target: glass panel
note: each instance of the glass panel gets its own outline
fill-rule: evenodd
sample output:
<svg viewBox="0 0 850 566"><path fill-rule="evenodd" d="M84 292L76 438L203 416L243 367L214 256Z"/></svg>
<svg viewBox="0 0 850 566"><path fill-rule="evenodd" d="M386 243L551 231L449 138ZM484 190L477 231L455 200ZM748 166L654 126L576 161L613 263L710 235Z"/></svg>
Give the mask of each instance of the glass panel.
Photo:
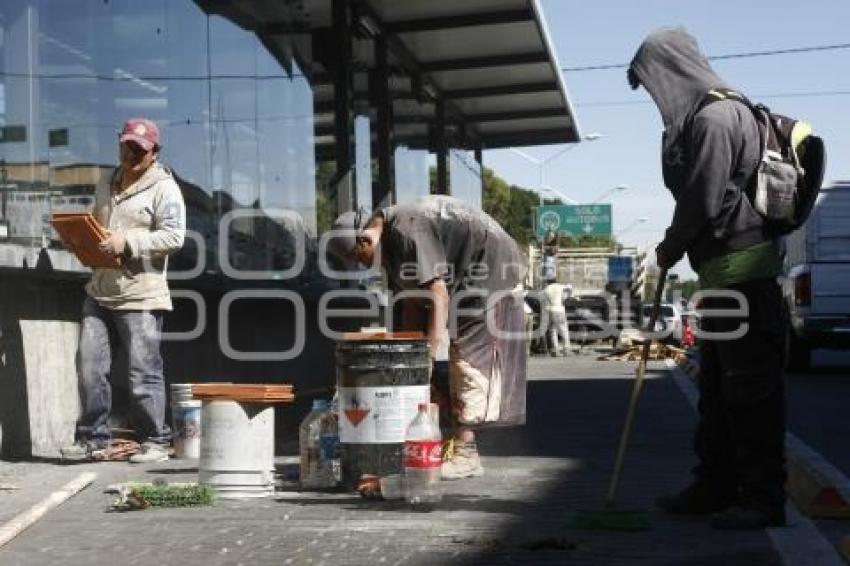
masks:
<svg viewBox="0 0 850 566"><path fill-rule="evenodd" d="M472 205L480 208L482 204L482 192L481 167L474 157L474 152L457 149L449 149L449 175L450 195L465 201Z"/></svg>
<svg viewBox="0 0 850 566"><path fill-rule="evenodd" d="M398 204L411 201L419 197L428 195L430 191L428 165L428 152L424 150L413 150L403 146L398 146L395 151L394 159L396 191L396 203Z"/></svg>
<svg viewBox="0 0 850 566"><path fill-rule="evenodd" d="M355 130L355 174L357 207L365 209L368 213L372 211L372 184L377 175L373 179L371 142L371 122L368 116L360 115L355 118L354 126Z"/></svg>

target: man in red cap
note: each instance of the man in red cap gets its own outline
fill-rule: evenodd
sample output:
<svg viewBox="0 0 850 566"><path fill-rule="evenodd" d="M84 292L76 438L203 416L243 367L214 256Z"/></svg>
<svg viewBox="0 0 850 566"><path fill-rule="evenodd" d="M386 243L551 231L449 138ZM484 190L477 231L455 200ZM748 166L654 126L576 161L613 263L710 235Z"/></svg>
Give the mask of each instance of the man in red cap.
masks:
<svg viewBox="0 0 850 566"><path fill-rule="evenodd" d="M182 247L185 233L185 206L181 192L170 170L157 161L161 145L159 128L152 120L134 117L125 123L119 137L119 164L108 186L97 190L94 215L108 230L108 236L100 245L102 252L120 258L121 268L95 268L86 289L88 295L83 304L78 364L82 413L77 425L75 444L61 450L64 459L79 460L95 457L108 446L110 439L109 418L112 391L109 380L112 347L118 340L128 352L132 423L142 445L141 452L131 457L131 462L142 463L167 460L171 432L165 421L166 401L160 345L163 311L173 310L166 277L167 256Z"/></svg>

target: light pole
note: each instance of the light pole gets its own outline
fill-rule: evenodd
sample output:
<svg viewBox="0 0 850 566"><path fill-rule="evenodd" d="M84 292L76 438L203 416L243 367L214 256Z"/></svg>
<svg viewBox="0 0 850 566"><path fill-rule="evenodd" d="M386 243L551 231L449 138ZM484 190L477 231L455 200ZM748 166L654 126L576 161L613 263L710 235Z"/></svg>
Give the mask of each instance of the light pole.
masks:
<svg viewBox="0 0 850 566"><path fill-rule="evenodd" d="M578 201L568 197L559 191L548 185L544 185L542 188L542 192L545 192L555 196L560 199L569 204L578 205Z"/></svg>
<svg viewBox="0 0 850 566"><path fill-rule="evenodd" d="M550 191L571 204L578 204L575 200L564 196L559 192L545 184L544 173L544 169L546 165L565 153L577 147L577 143L572 145L568 145L554 154L544 159L539 159L525 152L515 148L509 148L512 152L522 157L538 167L538 194L543 205L543 192ZM596 141L605 135L598 133L591 133L582 137L582 141ZM544 238L540 238L540 259L542 264L544 253ZM535 224L536 213L532 212L532 228Z"/></svg>
<svg viewBox="0 0 850 566"><path fill-rule="evenodd" d="M621 184L614 187L606 191L601 194L590 203L595 204L599 203L610 195L616 192L620 192L628 190L631 188L630 186L625 184Z"/></svg>
<svg viewBox="0 0 850 566"><path fill-rule="evenodd" d="M624 247L624 244L620 240L624 234L639 225L645 223L650 219L647 217L639 217L627 226L614 234L613 241L617 251L617 255L621 255Z"/></svg>
<svg viewBox="0 0 850 566"><path fill-rule="evenodd" d="M523 151L516 148L509 148L512 152L522 157L538 167L538 192L541 193L548 189L559 194L545 184L544 171L545 166L563 154L578 147L578 144L571 144L558 151L554 154L543 159L537 158ZM591 142L604 137L604 134L594 132L583 136L581 140ZM563 198L574 204L576 201L560 195Z"/></svg>
<svg viewBox="0 0 850 566"><path fill-rule="evenodd" d="M616 233L615 236L620 237L624 234L637 226L646 222L650 219L644 216L637 219L621 230Z"/></svg>

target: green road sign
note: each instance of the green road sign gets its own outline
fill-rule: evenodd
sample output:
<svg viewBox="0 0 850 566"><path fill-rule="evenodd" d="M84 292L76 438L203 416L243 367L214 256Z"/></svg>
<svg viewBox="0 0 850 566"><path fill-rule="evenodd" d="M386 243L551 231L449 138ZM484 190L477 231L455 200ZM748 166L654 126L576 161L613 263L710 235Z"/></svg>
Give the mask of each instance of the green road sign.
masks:
<svg viewBox="0 0 850 566"><path fill-rule="evenodd" d="M540 239L550 232L554 232L574 238L585 236L612 236L612 204L599 204L597 205L548 205L537 207L536 212L536 234Z"/></svg>

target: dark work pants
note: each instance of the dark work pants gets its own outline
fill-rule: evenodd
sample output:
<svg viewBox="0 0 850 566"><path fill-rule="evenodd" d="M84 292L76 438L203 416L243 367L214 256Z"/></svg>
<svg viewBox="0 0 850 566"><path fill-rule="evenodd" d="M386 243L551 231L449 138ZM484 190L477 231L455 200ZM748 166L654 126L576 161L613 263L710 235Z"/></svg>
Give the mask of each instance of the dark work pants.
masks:
<svg viewBox="0 0 850 566"><path fill-rule="evenodd" d="M784 457L785 407L782 359L783 302L778 284L771 279L754 281L728 287L743 294L749 309L749 316L730 318L704 317L700 328L705 332L731 332L746 323L749 327L745 335L736 339L700 338L702 365L699 382L699 422L695 437L695 449L700 462L694 471L698 481L703 481L722 493L737 493L744 502L763 508L784 506L785 461ZM737 308L738 300L723 298L705 298L702 309Z"/></svg>

